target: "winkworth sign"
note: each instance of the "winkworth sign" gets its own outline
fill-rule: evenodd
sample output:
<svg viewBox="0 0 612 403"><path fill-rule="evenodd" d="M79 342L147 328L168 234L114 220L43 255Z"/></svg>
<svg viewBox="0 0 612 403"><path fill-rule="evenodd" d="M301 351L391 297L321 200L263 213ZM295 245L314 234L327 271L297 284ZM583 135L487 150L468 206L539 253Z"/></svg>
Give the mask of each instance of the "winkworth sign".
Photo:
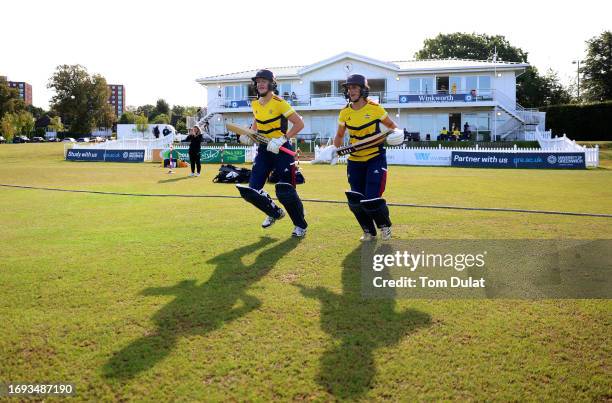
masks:
<svg viewBox="0 0 612 403"><path fill-rule="evenodd" d="M491 168L524 168L553 169L586 169L585 157L585 153L577 152L521 152L517 153L509 152L481 152L453 151L451 157L451 166L462 167Z"/></svg>
<svg viewBox="0 0 612 403"><path fill-rule="evenodd" d="M420 102L424 103L429 102L437 103L450 102L471 102L476 101L476 98L469 94L425 94L421 95L399 95L399 103L409 103Z"/></svg>

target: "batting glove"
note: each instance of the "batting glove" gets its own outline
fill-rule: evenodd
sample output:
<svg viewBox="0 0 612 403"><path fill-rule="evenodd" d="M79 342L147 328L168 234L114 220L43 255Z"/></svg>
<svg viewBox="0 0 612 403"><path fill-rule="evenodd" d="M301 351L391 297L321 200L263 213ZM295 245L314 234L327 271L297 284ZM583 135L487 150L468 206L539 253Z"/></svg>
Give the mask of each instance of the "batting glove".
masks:
<svg viewBox="0 0 612 403"><path fill-rule="evenodd" d="M271 152L275 154L278 154L280 148L287 140L285 136L283 136L276 138L272 139L268 142L267 149L270 153Z"/></svg>
<svg viewBox="0 0 612 403"><path fill-rule="evenodd" d="M386 141L388 145L392 146L396 146L401 145L404 141L404 133L402 130L395 128L392 133L387 136Z"/></svg>
<svg viewBox="0 0 612 403"><path fill-rule="evenodd" d="M254 144L253 140L249 136L245 135L240 135L239 138L239 140L241 144L249 146Z"/></svg>

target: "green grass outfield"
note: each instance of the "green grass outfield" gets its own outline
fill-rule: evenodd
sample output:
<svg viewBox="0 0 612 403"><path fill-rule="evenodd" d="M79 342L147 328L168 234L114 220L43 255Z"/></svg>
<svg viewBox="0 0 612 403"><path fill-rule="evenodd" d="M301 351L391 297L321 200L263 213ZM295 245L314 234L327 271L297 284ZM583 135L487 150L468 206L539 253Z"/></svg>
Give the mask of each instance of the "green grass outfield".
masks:
<svg viewBox="0 0 612 403"><path fill-rule="evenodd" d="M114 196L0 188L0 321L0 382L75 382L78 400L309 400L527 400L604 401L612 399L611 341L612 305L609 300L556 300L534 301L496 300L364 300L360 297L358 228L346 205L305 203L310 232L301 243L290 239L290 220L283 220L265 233L259 227L263 217L241 200ZM492 170L391 166L386 197L391 202L557 210L612 214L612 170L608 167L582 171ZM63 162L62 144L25 145L0 145L0 183L123 192L237 195L235 187L210 182L219 167L206 165L201 178L186 178L186 168L171 176L157 165ZM612 218L603 218L391 207L396 239L572 238L577 239L612 238ZM343 200L346 186L345 166L302 166L307 182L298 189L304 198Z"/></svg>

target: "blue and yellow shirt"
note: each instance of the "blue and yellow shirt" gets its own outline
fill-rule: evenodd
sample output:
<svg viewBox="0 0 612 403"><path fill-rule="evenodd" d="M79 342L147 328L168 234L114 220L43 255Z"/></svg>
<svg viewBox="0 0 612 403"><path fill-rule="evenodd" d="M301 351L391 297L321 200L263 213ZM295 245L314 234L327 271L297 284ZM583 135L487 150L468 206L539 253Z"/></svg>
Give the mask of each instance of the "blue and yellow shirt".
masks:
<svg viewBox="0 0 612 403"><path fill-rule="evenodd" d="M258 100L254 100L251 105L255 119L257 123L257 129L258 133L262 134L269 138L276 138L280 137L286 133L288 128L288 120L287 118L295 112L291 105L287 101L275 95L263 106Z"/></svg>
<svg viewBox="0 0 612 403"><path fill-rule="evenodd" d="M363 140L380 133L380 123L389 115L384 108L374 101L368 100L366 105L358 110L354 110L350 104L340 111L338 124L347 128L350 136L349 141L351 144ZM382 148L380 144L369 148L351 153L348 159L354 161L367 161L381 154Z"/></svg>

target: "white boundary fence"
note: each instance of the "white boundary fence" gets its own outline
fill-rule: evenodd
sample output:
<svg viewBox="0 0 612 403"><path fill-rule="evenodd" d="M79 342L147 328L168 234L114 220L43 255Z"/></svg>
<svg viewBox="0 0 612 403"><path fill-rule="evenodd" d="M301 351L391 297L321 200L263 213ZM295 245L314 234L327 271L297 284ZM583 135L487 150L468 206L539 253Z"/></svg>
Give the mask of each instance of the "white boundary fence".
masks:
<svg viewBox="0 0 612 403"><path fill-rule="evenodd" d="M599 147L588 148L576 144L570 141L573 145L572 149L559 147L551 148L518 148L515 144L514 148L493 148L489 147L485 148L479 146L462 148L444 148L440 145L437 147L407 147L404 145L397 147L386 147L387 162L391 165L437 166L451 166L451 155L453 151L478 152L493 152L514 154L519 153L569 152L585 152L586 167L599 167ZM315 146L315 161L320 162L320 154L323 147ZM338 163L346 163L348 156L339 157Z"/></svg>

